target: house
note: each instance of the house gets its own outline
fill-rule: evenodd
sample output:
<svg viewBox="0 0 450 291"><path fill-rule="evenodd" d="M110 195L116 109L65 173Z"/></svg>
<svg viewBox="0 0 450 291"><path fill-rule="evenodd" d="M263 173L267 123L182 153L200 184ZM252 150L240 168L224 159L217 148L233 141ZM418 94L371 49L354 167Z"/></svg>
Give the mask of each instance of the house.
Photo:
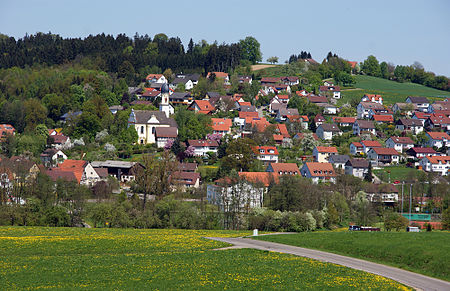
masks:
<svg viewBox="0 0 450 291"><path fill-rule="evenodd" d="M393 111L388 108L384 108L384 107L382 108L372 108L368 110L368 119L373 119L373 116L376 115L391 115L391 117L394 113Z"/></svg>
<svg viewBox="0 0 450 291"><path fill-rule="evenodd" d="M81 112L83 111L79 111L73 112L74 111L70 111L64 114L60 117L61 122L64 123L69 122L74 120L83 113Z"/></svg>
<svg viewBox="0 0 450 291"><path fill-rule="evenodd" d="M191 110L197 113L209 114L215 111L215 107L211 104L209 100L194 100L188 107L188 108L186 109Z"/></svg>
<svg viewBox="0 0 450 291"><path fill-rule="evenodd" d="M289 96L290 95L279 94L274 97L274 98L278 100L279 104L280 103L288 104L290 99Z"/></svg>
<svg viewBox="0 0 450 291"><path fill-rule="evenodd" d="M299 90L301 91L296 91L296 95L302 97L304 97L308 95L308 92L305 90Z"/></svg>
<svg viewBox="0 0 450 291"><path fill-rule="evenodd" d="M280 78L280 82L281 82L286 85L293 86L298 85L299 83L299 78L295 76L285 76Z"/></svg>
<svg viewBox="0 0 450 291"><path fill-rule="evenodd" d="M71 171L62 170L58 168L51 168L47 170L46 169L45 173L53 182L57 182L58 180L62 180L66 182L73 182L78 183L77 178L74 173L75 172Z"/></svg>
<svg viewBox="0 0 450 291"><path fill-rule="evenodd" d="M331 163L310 162L306 162L303 166L300 171L302 176L308 178L312 179L313 184L317 184L319 181L324 182L330 182L335 183L336 179L336 173Z"/></svg>
<svg viewBox="0 0 450 291"><path fill-rule="evenodd" d="M353 125L353 133L356 135L361 135L361 133L366 132L368 132L374 135L376 134L376 130L373 121L363 120L357 119Z"/></svg>
<svg viewBox="0 0 450 291"><path fill-rule="evenodd" d="M100 172L100 169L106 170L106 174L112 176L116 177L118 181L125 183L130 181L134 181L138 172L144 168L143 165L137 162L121 161L109 160L104 161L93 161L91 164L94 169L98 172Z"/></svg>
<svg viewBox="0 0 450 291"><path fill-rule="evenodd" d="M356 118L354 117L334 117L333 115L332 119L334 123L335 122L339 127L353 127L353 125L356 120Z"/></svg>
<svg viewBox="0 0 450 291"><path fill-rule="evenodd" d="M322 103L326 103L324 104L328 103L328 101L327 97L323 96L317 96L311 95L307 97L306 97L310 103L317 104Z"/></svg>
<svg viewBox="0 0 450 291"><path fill-rule="evenodd" d="M299 116L299 113L297 108L280 108L277 112L275 119L277 122L281 122L286 121L289 116Z"/></svg>
<svg viewBox="0 0 450 291"><path fill-rule="evenodd" d="M371 202L379 202L383 203L387 205L392 205L397 202L398 202L398 188L391 184L367 184L365 188L364 189L367 195L366 198Z"/></svg>
<svg viewBox="0 0 450 291"><path fill-rule="evenodd" d="M392 109L394 113L400 113L407 116L412 116L415 111L418 110L418 106L416 104L412 103L397 103L393 105Z"/></svg>
<svg viewBox="0 0 450 291"><path fill-rule="evenodd" d="M391 148L382 148L384 147L378 148L372 148L368 151L367 155L369 160L375 165L380 165L380 166L389 164L398 163L399 161L399 155L397 151L395 149Z"/></svg>
<svg viewBox="0 0 450 291"><path fill-rule="evenodd" d="M405 102L407 103L411 103L416 105L418 110L422 112L428 112L428 107L429 109L430 104L429 100L425 97L417 97L409 96L406 100Z"/></svg>
<svg viewBox="0 0 450 291"><path fill-rule="evenodd" d="M359 158L357 159L349 159L345 164L345 174L348 175L352 175L359 178L363 178L367 175L369 167L369 161L366 159Z"/></svg>
<svg viewBox="0 0 450 291"><path fill-rule="evenodd" d="M450 129L450 118L444 115L433 113L428 118L424 123L424 127L428 129L438 128L444 131L449 131Z"/></svg>
<svg viewBox="0 0 450 291"><path fill-rule="evenodd" d="M291 87L289 85L283 84L277 84L273 86L276 90L277 91L284 91L288 93L289 94L291 94Z"/></svg>
<svg viewBox="0 0 450 291"><path fill-rule="evenodd" d="M386 142L386 147L390 148L394 148L397 152L403 153L402 152L414 147L414 143L412 139L409 137L405 137L391 136Z"/></svg>
<svg viewBox="0 0 450 291"><path fill-rule="evenodd" d="M265 171L275 173L279 175L299 175L300 171L296 163L270 163Z"/></svg>
<svg viewBox="0 0 450 291"><path fill-rule="evenodd" d="M276 124L276 131L281 135L282 135L283 138L290 138L290 135L285 124Z"/></svg>
<svg viewBox="0 0 450 291"><path fill-rule="evenodd" d="M68 149L72 147L73 146L71 142L70 137L60 134L58 135L53 135L49 137L51 146L56 149Z"/></svg>
<svg viewBox="0 0 450 291"><path fill-rule="evenodd" d="M207 76L206 78L208 79L212 77L214 75L216 79L223 79L224 83L224 84L229 85L230 83L230 81L228 73L222 72L208 72Z"/></svg>
<svg viewBox="0 0 450 291"><path fill-rule="evenodd" d="M381 95L373 94L366 94L362 97L361 102L370 102L377 103L383 105L383 99Z"/></svg>
<svg viewBox="0 0 450 291"><path fill-rule="evenodd" d="M340 169L344 170L345 168L345 166L346 162L351 158L347 155L331 155L328 160L336 169Z"/></svg>
<svg viewBox="0 0 450 291"><path fill-rule="evenodd" d="M245 125L246 118L259 118L259 116L258 112L239 112L239 115L233 119L233 123L238 126L239 126L241 130Z"/></svg>
<svg viewBox="0 0 450 291"><path fill-rule="evenodd" d="M0 142L4 140L5 140L7 135L14 135L15 133L15 129L12 125L8 124L0 124Z"/></svg>
<svg viewBox="0 0 450 291"><path fill-rule="evenodd" d="M278 156L279 154L277 148L274 146L258 146L253 148L253 152L254 152L258 160L259 160L265 163L265 164L270 163L278 163Z"/></svg>
<svg viewBox="0 0 450 291"><path fill-rule="evenodd" d="M336 136L342 135L342 132L336 124L331 124L323 123L316 129L316 133L318 137L324 140L332 140L333 137Z"/></svg>
<svg viewBox="0 0 450 291"><path fill-rule="evenodd" d="M384 110L385 108L381 104L373 102L360 102L357 107L357 118L360 119L368 119L369 117L369 111L372 109Z"/></svg>
<svg viewBox="0 0 450 291"><path fill-rule="evenodd" d="M181 162L183 163L179 163L178 168L179 171L188 172L196 172L198 168L198 164L195 162Z"/></svg>
<svg viewBox="0 0 450 291"><path fill-rule="evenodd" d="M341 97L340 91L340 87L338 86L320 86L319 89L319 94L324 95L326 95L330 94L331 96L332 97L336 99L340 99Z"/></svg>
<svg viewBox="0 0 450 291"><path fill-rule="evenodd" d="M410 131L414 134L416 135L423 131L424 128L422 123L420 120L416 119L400 118L401 119L397 120L395 128L398 130L403 131Z"/></svg>
<svg viewBox="0 0 450 291"><path fill-rule="evenodd" d="M67 159L67 156L60 150L52 148L51 148L44 150L44 152L40 155L40 159L42 163L43 164L48 167L48 166L53 165L57 163L60 163Z"/></svg>
<svg viewBox="0 0 450 291"><path fill-rule="evenodd" d="M328 162L328 160L331 155L335 155L338 154L337 148L335 147L316 146L313 150L313 154L314 160L315 162L324 163Z"/></svg>
<svg viewBox="0 0 450 291"><path fill-rule="evenodd" d="M281 80L281 78L277 77L262 77L260 83L261 81L261 86L272 86L280 82Z"/></svg>
<svg viewBox="0 0 450 291"><path fill-rule="evenodd" d="M169 99L170 103L175 104L190 105L193 101L194 97L188 92L175 92L169 96Z"/></svg>
<svg viewBox="0 0 450 291"><path fill-rule="evenodd" d="M382 146L380 142L376 141L365 140L360 142L363 147L363 153L367 154L371 148L381 148Z"/></svg>
<svg viewBox="0 0 450 291"><path fill-rule="evenodd" d="M326 87L330 86L334 86L334 83L328 80L326 80L325 82L324 80L324 84L323 82L324 86L328 86Z"/></svg>
<svg viewBox="0 0 450 291"><path fill-rule="evenodd" d="M217 153L217 152L219 145L217 141L213 140L188 140L188 145L193 147L194 149L194 155L197 156L207 156L207 153L210 152Z"/></svg>
<svg viewBox="0 0 450 291"><path fill-rule="evenodd" d="M151 144L156 143L156 128L163 127L178 127L175 120L167 117L165 112L160 111L140 110L136 110L132 109L128 121L128 127L133 126L138 134L138 144Z"/></svg>
<svg viewBox="0 0 450 291"><path fill-rule="evenodd" d="M167 80L163 74L149 74L148 76L147 74L146 81L149 83L159 83L157 84L167 83Z"/></svg>
<svg viewBox="0 0 450 291"><path fill-rule="evenodd" d="M180 74L176 76L176 77L172 82L172 89L175 89L179 84L183 84L185 88L185 90L190 90L198 83L200 76L199 74Z"/></svg>
<svg viewBox="0 0 450 291"><path fill-rule="evenodd" d="M423 126L425 126L425 122L431 115L431 113L427 113L418 111L415 111L412 116L411 118L413 119L417 119L421 121Z"/></svg>
<svg viewBox="0 0 450 291"><path fill-rule="evenodd" d="M190 188L199 188L200 186L200 174L195 172L194 172L175 171L171 176L171 183L180 186L185 189Z"/></svg>
<svg viewBox="0 0 450 291"><path fill-rule="evenodd" d="M316 133L300 133L302 132L295 134L293 138L296 139L300 139L300 140L304 138L309 135L312 136L313 139L317 141L319 141L319 138Z"/></svg>
<svg viewBox="0 0 450 291"><path fill-rule="evenodd" d="M412 147L406 151L407 155L411 158L420 159L426 156L439 156L440 154L441 153L437 153L433 148L427 147Z"/></svg>
<svg viewBox="0 0 450 291"><path fill-rule="evenodd" d="M371 118L375 123L380 124L385 123L390 124L394 123L394 119L392 115L377 115L375 114L371 116Z"/></svg>
<svg viewBox="0 0 450 291"><path fill-rule="evenodd" d="M211 118L213 133L216 134L220 134L223 136L227 134L231 134L231 132L232 120L227 118Z"/></svg>
<svg viewBox="0 0 450 291"><path fill-rule="evenodd" d="M178 135L178 128L174 127L159 127L155 128L155 136L156 144L158 148L162 148L166 146L166 145L169 141L171 142L175 141Z"/></svg>
<svg viewBox="0 0 450 291"><path fill-rule="evenodd" d="M429 172L439 173L442 176L447 176L449 172L450 168L450 156L425 156L427 157L423 157L419 162L420 167L421 166L424 171Z"/></svg>
<svg viewBox="0 0 450 291"><path fill-rule="evenodd" d="M275 173L265 172L238 172L239 180L232 180L229 178L225 178L217 180L212 184L207 184L207 199L210 204L217 205L222 210L229 211L233 209L247 209L263 207L264 197L268 190L268 186L273 182L278 182L278 177Z"/></svg>
<svg viewBox="0 0 450 291"><path fill-rule="evenodd" d="M364 149L363 145L359 142L352 142L349 147L350 147L350 154L355 155L359 155L364 153Z"/></svg>
<svg viewBox="0 0 450 291"><path fill-rule="evenodd" d="M252 81L252 76L238 76L238 82L241 84L250 84L251 86L253 79Z"/></svg>
<svg viewBox="0 0 450 291"><path fill-rule="evenodd" d="M316 103L317 106L323 109L323 114L332 115L333 115L337 114L338 110L336 106L326 103Z"/></svg>
<svg viewBox="0 0 450 291"><path fill-rule="evenodd" d="M430 147L442 148L443 147L449 147L450 145L450 137L447 133L443 132L426 132L426 136L428 139L428 141L426 145Z"/></svg>
<svg viewBox="0 0 450 291"><path fill-rule="evenodd" d="M101 180L100 176L98 174L92 166L88 161L81 160L77 160L65 159L62 163L58 165L58 169L63 171L72 172L75 176L78 184L93 186L97 182Z"/></svg>
<svg viewBox="0 0 450 291"><path fill-rule="evenodd" d="M322 124L326 122L326 120L322 115L318 114L317 114L314 119L314 122L316 126L317 127Z"/></svg>

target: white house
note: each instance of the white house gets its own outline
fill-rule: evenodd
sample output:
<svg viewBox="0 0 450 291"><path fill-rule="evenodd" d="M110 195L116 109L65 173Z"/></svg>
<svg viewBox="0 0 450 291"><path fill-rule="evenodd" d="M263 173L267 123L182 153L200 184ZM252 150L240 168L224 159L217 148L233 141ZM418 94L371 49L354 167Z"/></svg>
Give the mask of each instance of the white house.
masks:
<svg viewBox="0 0 450 291"><path fill-rule="evenodd" d="M363 132L368 132L374 135L376 134L376 130L373 121L363 120L357 119L353 125L353 132L355 135L359 135Z"/></svg>
<svg viewBox="0 0 450 291"><path fill-rule="evenodd" d="M383 99L381 95L371 94L366 94L362 97L361 102L370 102L377 103L383 105Z"/></svg>
<svg viewBox="0 0 450 291"><path fill-rule="evenodd" d="M378 110L386 109L381 104L373 102L360 102L357 107L357 118L360 119L368 119L369 117L369 110L374 109L380 109Z"/></svg>
<svg viewBox="0 0 450 291"><path fill-rule="evenodd" d="M417 135L418 134L423 131L424 128L421 120L415 119L400 118L396 123L396 129L402 131L411 131L412 133Z"/></svg>
<svg viewBox="0 0 450 291"><path fill-rule="evenodd" d="M355 155L359 155L363 153L364 153L364 149L363 145L359 142L352 142L349 147L350 149L350 154Z"/></svg>
<svg viewBox="0 0 450 291"><path fill-rule="evenodd" d="M399 155L397 151L394 150L396 149L390 148L374 148L370 149L367 155L369 160L374 164L376 165L380 165L395 164L399 162Z"/></svg>
<svg viewBox="0 0 450 291"><path fill-rule="evenodd" d="M160 84L163 83L167 83L167 80L163 74L149 74L148 76L147 74L146 81L149 83L156 83Z"/></svg>
<svg viewBox="0 0 450 291"><path fill-rule="evenodd" d="M308 162L306 162L303 166L300 171L302 176L308 178L312 179L312 182L316 184L320 182L318 181L325 182L330 182L335 183L336 179L336 173L331 163Z"/></svg>
<svg viewBox="0 0 450 291"><path fill-rule="evenodd" d="M396 151L402 153L405 149L405 151L413 147L414 147L414 143L411 138L407 137L403 137L391 136L386 142L386 147L390 148L394 148Z"/></svg>
<svg viewBox="0 0 450 291"><path fill-rule="evenodd" d="M318 137L324 140L333 140L331 139L335 136L342 135L342 132L336 124L329 124L325 123L320 125L319 126L316 130L316 133Z"/></svg>
<svg viewBox="0 0 450 291"><path fill-rule="evenodd" d="M217 141L211 140L188 140L188 145L194 147L194 155L197 156L207 156L207 153L210 152L217 153L217 152L219 145Z"/></svg>
<svg viewBox="0 0 450 291"><path fill-rule="evenodd" d="M426 156L419 161L419 165L421 166L424 171L438 173L443 176L447 176L450 169L450 156Z"/></svg>
<svg viewBox="0 0 450 291"><path fill-rule="evenodd" d="M426 132L426 136L428 139L427 145L430 147L434 147L439 148L444 147L442 146L449 147L450 145L450 137L447 133L443 132Z"/></svg>
<svg viewBox="0 0 450 291"><path fill-rule="evenodd" d="M336 99L340 99L341 98L341 94L340 87L338 86L320 86L319 89L319 93L326 94L330 92L332 95L332 97Z"/></svg>
<svg viewBox="0 0 450 291"><path fill-rule="evenodd" d="M56 149L49 148L51 149L46 149L40 156L41 161L44 165L48 166L63 162L63 161L67 159L67 157L63 151Z"/></svg>
<svg viewBox="0 0 450 291"><path fill-rule="evenodd" d="M425 97L417 97L409 96L406 100L405 102L407 103L411 103L416 105L419 111L426 112L428 112L428 107L429 109L430 104L429 100Z"/></svg>
<svg viewBox="0 0 450 291"><path fill-rule="evenodd" d="M265 163L277 163L278 161L278 156L279 154L277 148L274 146L258 146L253 148L253 150L258 160L260 160L264 162Z"/></svg>
<svg viewBox="0 0 450 291"><path fill-rule="evenodd" d="M376 141L365 140L360 142L363 148L363 153L367 154L368 153L370 149L375 148L381 148L382 146L380 142Z"/></svg>
<svg viewBox="0 0 450 291"><path fill-rule="evenodd" d="M359 158L361 159L351 159L346 162L345 167L345 174L354 176L363 179L368 172L369 166L369 162L367 159L363 159Z"/></svg>
<svg viewBox="0 0 450 291"><path fill-rule="evenodd" d="M175 127L159 127L155 128L155 134L156 144L158 148L162 148L170 141L168 140L173 141L177 138L178 134L178 129Z"/></svg>
<svg viewBox="0 0 450 291"><path fill-rule="evenodd" d="M345 169L345 165L348 160L350 159L348 155L331 155L328 160L329 160L329 164L330 163L337 169Z"/></svg>

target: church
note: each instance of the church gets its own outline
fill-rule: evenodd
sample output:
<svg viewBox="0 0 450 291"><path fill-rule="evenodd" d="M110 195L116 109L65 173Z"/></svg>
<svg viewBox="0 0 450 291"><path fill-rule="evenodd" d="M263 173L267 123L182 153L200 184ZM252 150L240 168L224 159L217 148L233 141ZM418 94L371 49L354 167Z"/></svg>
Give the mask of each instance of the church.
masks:
<svg viewBox="0 0 450 291"><path fill-rule="evenodd" d="M156 132L156 128L175 128L178 134L178 131L176 121L169 116L174 113L174 109L172 105L169 104L169 86L165 82L161 88L161 102L159 106L159 111L141 110L132 110L129 117L128 122L128 126L134 126L138 135L138 144L151 144L156 143L157 139Z"/></svg>

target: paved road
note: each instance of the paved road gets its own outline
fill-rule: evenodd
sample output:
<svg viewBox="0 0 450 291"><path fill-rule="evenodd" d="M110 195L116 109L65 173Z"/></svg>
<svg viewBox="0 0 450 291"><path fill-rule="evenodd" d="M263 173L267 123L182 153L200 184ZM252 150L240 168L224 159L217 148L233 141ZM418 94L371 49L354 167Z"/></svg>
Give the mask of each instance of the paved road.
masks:
<svg viewBox="0 0 450 291"><path fill-rule="evenodd" d="M400 269L359 259L339 255L321 251L270 242L249 239L247 238L215 238L211 237L210 239L233 244L235 248L250 248L277 252L286 253L332 263L352 268L383 276L394 280L419 290L450 290L450 282L445 281Z"/></svg>

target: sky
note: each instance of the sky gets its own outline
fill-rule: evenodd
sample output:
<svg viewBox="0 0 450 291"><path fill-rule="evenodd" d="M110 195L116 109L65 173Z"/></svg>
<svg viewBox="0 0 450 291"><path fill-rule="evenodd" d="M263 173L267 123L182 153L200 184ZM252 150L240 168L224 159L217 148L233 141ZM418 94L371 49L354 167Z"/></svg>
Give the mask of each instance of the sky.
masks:
<svg viewBox="0 0 450 291"><path fill-rule="evenodd" d="M410 65L417 61L421 63L426 70L450 77L450 0L420 0L334 1L268 1L264 0L254 1L230 0L224 1L194 0L148 1L136 0L132 1L114 0L0 0L0 33L18 38L38 32L51 32L66 37L85 37L91 34L105 33L115 35L123 32L131 38L137 33L153 37L156 33L164 33L171 37L179 36L186 48L190 38L197 42L204 39L210 42L228 43L237 42L247 36L254 36L260 43L264 61L271 56L278 56L281 64L291 55L306 51L311 52L314 59L321 62L330 51L348 60L361 62L370 55L376 56L379 61L391 62L397 65Z"/></svg>

